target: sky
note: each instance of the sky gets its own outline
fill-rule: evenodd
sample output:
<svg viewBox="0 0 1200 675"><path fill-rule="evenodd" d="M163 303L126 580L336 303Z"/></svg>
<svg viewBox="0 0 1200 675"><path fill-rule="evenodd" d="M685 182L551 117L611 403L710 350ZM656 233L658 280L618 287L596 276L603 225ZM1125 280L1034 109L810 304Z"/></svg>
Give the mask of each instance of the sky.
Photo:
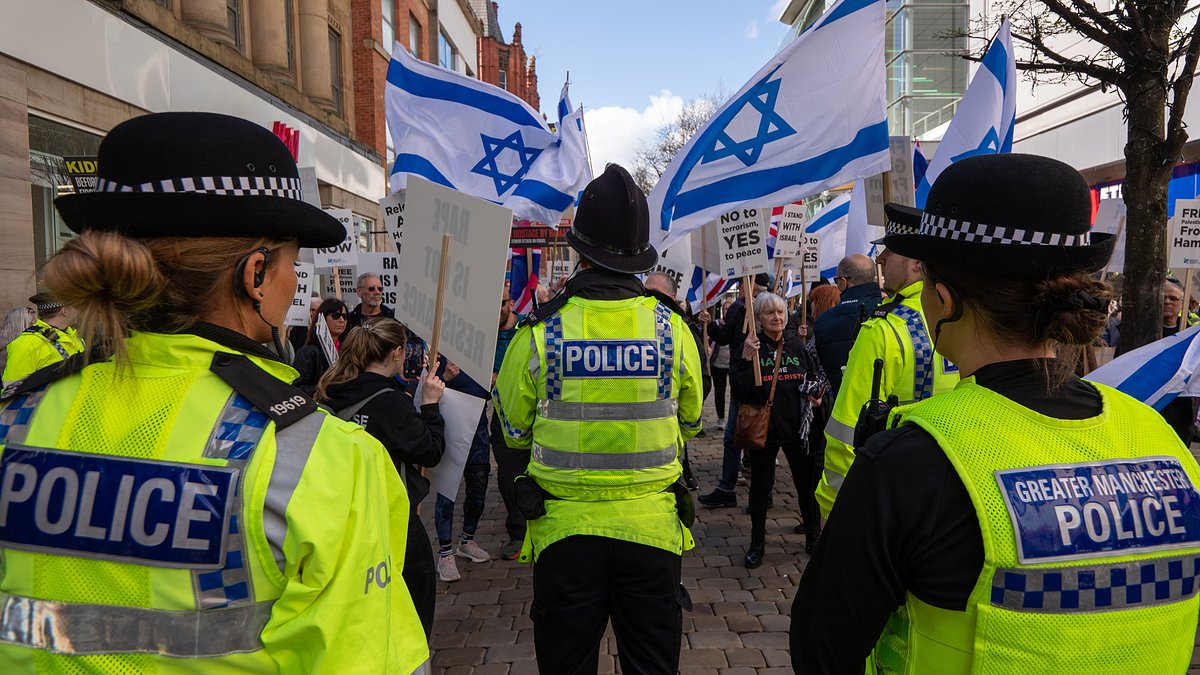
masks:
<svg viewBox="0 0 1200 675"><path fill-rule="evenodd" d="M522 23L522 38L527 54L536 57L542 110L552 121L560 91L569 71L571 83L570 94L573 107L583 104L594 173L599 174L608 161L631 167L636 150L653 142L658 129L676 116L686 101L708 94L731 95L777 52L789 27L777 21L788 0L550 0L499 0L499 20L505 39L511 41L515 22Z"/></svg>

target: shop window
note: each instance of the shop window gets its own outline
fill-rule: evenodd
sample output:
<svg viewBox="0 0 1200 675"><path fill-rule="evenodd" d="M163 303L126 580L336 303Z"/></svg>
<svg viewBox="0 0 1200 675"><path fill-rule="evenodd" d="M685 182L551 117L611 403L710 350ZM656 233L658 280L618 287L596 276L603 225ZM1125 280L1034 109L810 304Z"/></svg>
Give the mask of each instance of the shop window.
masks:
<svg viewBox="0 0 1200 675"><path fill-rule="evenodd" d="M395 4L394 0L381 0L382 34L382 45L384 49L390 53L395 40Z"/></svg>
<svg viewBox="0 0 1200 675"><path fill-rule="evenodd" d="M29 116L31 192L36 265L40 267L74 235L62 220L52 202L56 197L75 192L63 157L95 157L102 136L36 116Z"/></svg>
<svg viewBox="0 0 1200 675"><path fill-rule="evenodd" d="M340 34L331 27L329 31L331 97L335 113L341 116L343 112L343 86L341 40Z"/></svg>

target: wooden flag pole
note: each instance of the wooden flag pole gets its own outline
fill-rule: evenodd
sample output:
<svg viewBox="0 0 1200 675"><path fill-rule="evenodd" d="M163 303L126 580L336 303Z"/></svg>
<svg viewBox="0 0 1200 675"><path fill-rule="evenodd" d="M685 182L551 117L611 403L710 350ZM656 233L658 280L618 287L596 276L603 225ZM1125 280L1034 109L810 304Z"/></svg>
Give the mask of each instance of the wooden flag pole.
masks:
<svg viewBox="0 0 1200 675"><path fill-rule="evenodd" d="M1189 313L1191 291L1191 287L1194 273L1194 268L1188 268L1185 277L1181 311L1179 321L1179 331L1187 327L1187 320Z"/></svg>
<svg viewBox="0 0 1200 675"><path fill-rule="evenodd" d="M756 335L757 331L753 305L752 277L746 276L743 284L746 315L748 324L747 337ZM753 369L754 379L755 386L762 386L762 379L760 361L757 355L751 360Z"/></svg>
<svg viewBox="0 0 1200 675"><path fill-rule="evenodd" d="M707 294L708 290L707 277L708 273L706 267L707 254L706 237L703 236L703 231L701 231L701 238L702 258L700 268L701 269L702 281L701 312L707 311ZM702 340L703 348L707 349L709 344L708 333L708 321L702 324Z"/></svg>
<svg viewBox="0 0 1200 675"><path fill-rule="evenodd" d="M801 273L801 278L802 290L800 303L801 305L801 325L802 335L807 337L807 319L808 315L807 298L807 281L802 256Z"/></svg>
<svg viewBox="0 0 1200 675"><path fill-rule="evenodd" d="M336 299L341 300L342 298L342 291L340 285L340 278L341 268L336 266L332 268L332 273L334 284L334 293Z"/></svg>
<svg viewBox="0 0 1200 675"><path fill-rule="evenodd" d="M783 284L783 272L784 258L780 257L776 258L775 281L773 293L777 295L781 295L780 290L785 287Z"/></svg>
<svg viewBox="0 0 1200 675"><path fill-rule="evenodd" d="M435 304L434 319L430 344L430 352L432 356L431 367L436 369L436 361L439 353L444 299L444 292L450 242L450 234L443 234Z"/></svg>

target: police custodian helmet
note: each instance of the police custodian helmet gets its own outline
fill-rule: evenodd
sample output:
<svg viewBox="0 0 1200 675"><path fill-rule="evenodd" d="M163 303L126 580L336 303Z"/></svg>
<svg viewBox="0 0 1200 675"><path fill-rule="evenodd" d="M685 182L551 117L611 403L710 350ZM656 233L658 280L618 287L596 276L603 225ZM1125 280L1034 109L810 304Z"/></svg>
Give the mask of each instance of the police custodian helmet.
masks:
<svg viewBox="0 0 1200 675"><path fill-rule="evenodd" d="M609 163L603 173L587 185L581 197L572 228L564 235L567 242L585 258L598 266L619 272L634 274L647 271L657 262L658 253L649 243L649 213L646 197L625 168Z"/></svg>

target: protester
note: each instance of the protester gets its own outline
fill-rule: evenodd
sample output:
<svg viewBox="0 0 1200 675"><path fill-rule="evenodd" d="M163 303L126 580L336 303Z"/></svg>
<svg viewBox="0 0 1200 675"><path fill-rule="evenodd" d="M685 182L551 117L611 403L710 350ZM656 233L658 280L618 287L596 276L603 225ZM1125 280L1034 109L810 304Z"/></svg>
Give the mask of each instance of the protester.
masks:
<svg viewBox="0 0 1200 675"><path fill-rule="evenodd" d="M363 273L358 276L356 283L356 294L360 300L359 304L350 311L347 324L347 330L363 324L364 320L377 317L394 318L394 310L383 304L383 285L379 276L369 273Z"/></svg>
<svg viewBox="0 0 1200 675"><path fill-rule="evenodd" d="M719 431L724 431L725 427L726 397L726 388L728 380L728 372L730 364L728 345L720 345L710 341L709 349L711 350L710 371L712 376L715 411L717 415L717 422L714 428Z"/></svg>
<svg viewBox="0 0 1200 675"><path fill-rule="evenodd" d="M337 355L341 339L347 330L348 310L346 305L341 299L329 298L320 303L316 311L321 321L314 320L304 344L297 352L293 365L300 374L294 385L309 394L313 393L321 377L337 359Z"/></svg>
<svg viewBox="0 0 1200 675"><path fill-rule="evenodd" d="M814 286L809 293L807 300L809 307L809 320L811 326L820 316L840 303L842 294L837 286L828 284ZM813 331L809 330L809 337L813 336Z"/></svg>
<svg viewBox="0 0 1200 675"><path fill-rule="evenodd" d="M840 389L843 378L843 371L861 324L869 318L882 299L882 292L876 280L876 267L871 259L861 254L852 254L839 262L834 279L836 285L841 291L841 302L831 309L819 320L813 319L813 338L823 369L829 379L832 394L836 396Z"/></svg>
<svg viewBox="0 0 1200 675"><path fill-rule="evenodd" d="M1039 673L1181 673L1189 668L1197 626L1196 559L1200 551L1200 513L1194 499L1200 466L1153 410L1112 388L1083 381L1073 374L1079 345L1089 345L1103 328L1110 290L1090 274L1107 263L1115 237L1090 230L1090 194L1084 178L1066 164L1039 156L1003 154L970 157L948 166L930 190L919 234L886 236L888 249L924 261L923 305L939 349L959 365L964 378L954 390L900 410L898 427L875 435L861 448L840 492L819 549L805 570L792 608L791 655L796 673L844 673L868 671ZM1149 475L1173 479L1133 491L1103 489ZM1176 517L1138 505L1180 504Z"/></svg>
<svg viewBox="0 0 1200 675"><path fill-rule="evenodd" d="M527 475L516 483L529 524L525 555L534 558L532 618L538 667L542 673L596 673L598 668L599 646L611 617L622 673L675 674L679 669L683 606L690 603L681 582L681 552L695 546L688 529L693 513L690 493L677 484L682 472L678 449L700 429L701 391L699 355L675 307L650 296L636 276L652 268L658 255L650 244L649 212L645 197L624 168L612 164L584 190L567 240L581 255L580 270L569 280L563 294L538 309L513 338L497 378L495 405L509 444L533 449ZM601 365L616 364L617 349L625 361L617 372Z"/></svg>
<svg viewBox="0 0 1200 675"><path fill-rule="evenodd" d="M66 359L72 355L83 351L85 345L72 325L75 312L45 292L30 297L29 302L37 308L37 319L5 346L6 357L0 380L6 383L20 380L40 369Z"/></svg>
<svg viewBox="0 0 1200 675"><path fill-rule="evenodd" d="M1195 439L1195 425L1197 406L1197 398L1179 396L1165 405L1160 412L1163 417L1174 430L1185 445L1189 445ZM1162 330L1163 338L1179 333L1179 324L1184 293L1182 285L1177 279L1168 278L1164 286L1164 301Z"/></svg>
<svg viewBox="0 0 1200 675"><path fill-rule="evenodd" d="M821 471L810 459L807 442L813 406L819 406L827 383L819 365L806 348L804 338L795 333L784 334L787 321L786 300L772 293L762 293L753 304L760 332L745 338L742 359L735 361L730 374L734 392L740 402L761 405L772 400L765 448L749 450L751 466L749 494L749 511L751 518L751 539L743 561L747 568L760 567L765 553L766 517L775 477L776 461L781 448L788 462L799 501L801 519L806 526L806 551L812 553L820 532L820 518L813 492ZM752 365L753 359L759 359L762 383L755 386Z"/></svg>
<svg viewBox="0 0 1200 675"><path fill-rule="evenodd" d="M3 405L0 442L7 475L23 474L24 488L6 492L0 587L7 607L0 672L344 672L411 673L428 659L428 649L408 591L402 583L387 583L405 551L408 499L382 445L359 427L335 418L290 384L297 373L259 343L275 343L294 294L299 247L334 247L345 235L337 220L302 200L297 166L285 145L268 130L245 120L211 113L164 113L137 117L116 126L99 144L97 191L61 196L54 202L67 226L77 233L45 266L45 283L55 298L78 311L78 328L93 357L25 381ZM204 191L213 180L262 186L252 190ZM88 505L72 526L76 505ZM56 514L52 535L45 514Z"/></svg>
<svg viewBox="0 0 1200 675"><path fill-rule="evenodd" d="M444 582L454 582L461 579L461 574L457 568L456 557L464 558L474 563L485 563L491 559L491 554L475 540L475 535L485 507L487 488L490 471L488 422L485 408L480 417L463 468L464 499L462 513L462 525L457 547L453 545L454 496L436 493L434 508L434 524L439 543L437 570L439 579ZM481 398L487 398L489 393L450 363L444 375L448 387Z"/></svg>
<svg viewBox="0 0 1200 675"><path fill-rule="evenodd" d="M528 449L508 445L500 426L500 417L497 410L493 409L489 433L493 456L496 462L498 488L506 511L505 528L509 539L500 552L501 559L514 560L519 556L526 531L526 521L516 502L515 487L516 477L525 472L531 455ZM493 392L496 378L508 347L517 331L517 326L525 318L513 311L513 302L506 287L501 298L501 307L493 371Z"/></svg>
<svg viewBox="0 0 1200 675"><path fill-rule="evenodd" d="M438 405L445 387L444 381L429 372L422 381L420 409L415 408L413 399L394 378L402 372L408 335L403 325L393 319L383 317L368 320L360 326L348 331L336 363L318 381L314 398L331 409L340 417L357 423L382 443L404 481L409 499L409 521L402 575L412 597L427 638L431 635L436 599L436 575L432 546L417 513L418 506L428 493L430 484L418 467L436 466L444 454L444 424Z"/></svg>
<svg viewBox="0 0 1200 675"><path fill-rule="evenodd" d="M7 360L7 345L35 322L36 318L36 311L30 307L19 306L11 309L5 314L3 322L0 326L0 374L4 371Z"/></svg>

